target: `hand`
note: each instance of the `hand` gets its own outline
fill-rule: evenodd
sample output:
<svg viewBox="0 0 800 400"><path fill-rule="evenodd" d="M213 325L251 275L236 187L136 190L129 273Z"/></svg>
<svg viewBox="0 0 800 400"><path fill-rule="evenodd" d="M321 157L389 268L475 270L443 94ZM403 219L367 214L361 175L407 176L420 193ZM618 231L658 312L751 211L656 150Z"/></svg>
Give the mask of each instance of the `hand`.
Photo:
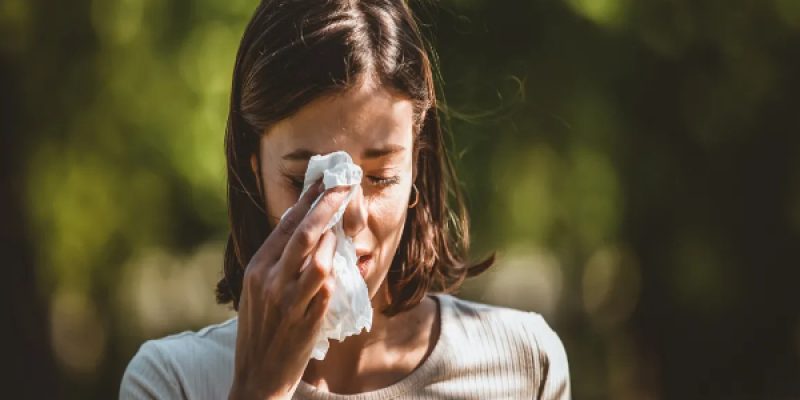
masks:
<svg viewBox="0 0 800 400"><path fill-rule="evenodd" d="M253 256L245 270L238 312L238 326L235 355L235 369L230 399L291 399L309 361L315 338L318 333L334 287L331 272L336 243L335 235L329 230L323 233L324 228L341 204L347 192L346 188L333 188L326 192L316 206L309 212L310 205L323 189L320 182L306 192L273 230Z"/></svg>

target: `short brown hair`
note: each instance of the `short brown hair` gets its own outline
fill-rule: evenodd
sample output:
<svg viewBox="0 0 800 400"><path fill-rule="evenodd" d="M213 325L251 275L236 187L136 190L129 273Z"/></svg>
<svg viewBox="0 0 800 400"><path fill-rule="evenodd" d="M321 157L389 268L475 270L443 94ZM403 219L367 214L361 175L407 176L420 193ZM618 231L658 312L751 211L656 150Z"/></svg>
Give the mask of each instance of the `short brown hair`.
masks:
<svg viewBox="0 0 800 400"><path fill-rule="evenodd" d="M391 304L383 311L385 315L393 315L416 306L429 290L450 292L458 288L466 277L477 275L493 264L494 255L475 265L466 264L469 241L468 220L462 196L456 182L454 169L445 147L438 109L431 62L418 26L406 2L402 0L263 0L257 8L242 37L235 63L225 142L228 171L228 210L231 229L225 251L223 275L216 288L217 301L222 304L231 302L237 310L244 270L253 255L272 230L263 206L264 198L250 164L251 155L258 154L260 138L269 126L292 115L303 106L322 96L339 93L357 84L364 75L413 100L414 109L414 160L417 173L415 181L420 196L417 206L408 210L405 228L387 277Z"/></svg>

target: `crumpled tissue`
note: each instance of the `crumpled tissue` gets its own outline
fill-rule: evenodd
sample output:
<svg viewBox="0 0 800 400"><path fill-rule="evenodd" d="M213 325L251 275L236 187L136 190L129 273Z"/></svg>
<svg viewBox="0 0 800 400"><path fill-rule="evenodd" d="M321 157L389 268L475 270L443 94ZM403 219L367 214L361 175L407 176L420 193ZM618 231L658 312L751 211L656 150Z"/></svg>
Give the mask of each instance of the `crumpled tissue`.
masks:
<svg viewBox="0 0 800 400"><path fill-rule="evenodd" d="M349 186L350 190L340 207L327 224L325 230L333 229L337 241L332 270L335 281L335 287L312 351L311 358L323 361L329 348L329 338L341 341L348 336L360 334L363 328L370 332L373 312L370 302L367 286L358 269L355 248L351 238L346 236L341 219L348 204L354 195L356 186L360 184L363 174L361 168L353 163L349 154L342 150L324 155L315 155L310 158L304 181L301 196L322 176L325 191L331 188L341 186ZM322 196L322 193L311 205L310 211L314 208Z"/></svg>

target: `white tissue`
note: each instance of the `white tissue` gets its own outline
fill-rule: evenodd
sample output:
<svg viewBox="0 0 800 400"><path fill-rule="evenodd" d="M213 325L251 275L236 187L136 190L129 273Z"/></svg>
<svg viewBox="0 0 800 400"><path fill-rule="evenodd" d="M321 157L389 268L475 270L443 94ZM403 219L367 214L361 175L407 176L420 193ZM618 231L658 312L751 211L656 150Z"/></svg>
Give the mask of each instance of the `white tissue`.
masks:
<svg viewBox="0 0 800 400"><path fill-rule="evenodd" d="M332 271L335 279L335 288L330 300L327 312L324 317L321 329L316 339L311 357L318 360L324 359L329 347L329 338L342 341L345 337L361 333L363 328L370 332L373 312L370 302L366 284L357 267L357 259L353 242L344 232L341 219L346 208L362 178L362 169L353 163L350 155L342 150L325 155L316 155L310 158L304 181L302 193L306 192L312 184L322 176L325 190L339 186L349 186L350 190L340 207L328 223L325 229L333 229L337 241ZM311 206L310 210L314 208L322 195L320 195Z"/></svg>

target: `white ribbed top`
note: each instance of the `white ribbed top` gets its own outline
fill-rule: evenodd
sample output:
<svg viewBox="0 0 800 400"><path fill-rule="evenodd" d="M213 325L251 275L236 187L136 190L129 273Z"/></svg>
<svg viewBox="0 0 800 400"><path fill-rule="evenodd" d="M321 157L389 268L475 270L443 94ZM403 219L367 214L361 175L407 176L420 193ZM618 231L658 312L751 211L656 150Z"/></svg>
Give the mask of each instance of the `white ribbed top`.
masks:
<svg viewBox="0 0 800 400"><path fill-rule="evenodd" d="M567 359L562 343L539 314L467 301L445 294L429 294L439 303L440 319L440 334L429 356L409 375L388 387L364 393L344 395L321 391L304 381L300 382L293 399L300 400L467 399L570 399L570 389ZM120 399L226 399L232 381L236 331L236 317L223 323L207 327L195 332L185 332L144 343L125 370L120 390Z"/></svg>

